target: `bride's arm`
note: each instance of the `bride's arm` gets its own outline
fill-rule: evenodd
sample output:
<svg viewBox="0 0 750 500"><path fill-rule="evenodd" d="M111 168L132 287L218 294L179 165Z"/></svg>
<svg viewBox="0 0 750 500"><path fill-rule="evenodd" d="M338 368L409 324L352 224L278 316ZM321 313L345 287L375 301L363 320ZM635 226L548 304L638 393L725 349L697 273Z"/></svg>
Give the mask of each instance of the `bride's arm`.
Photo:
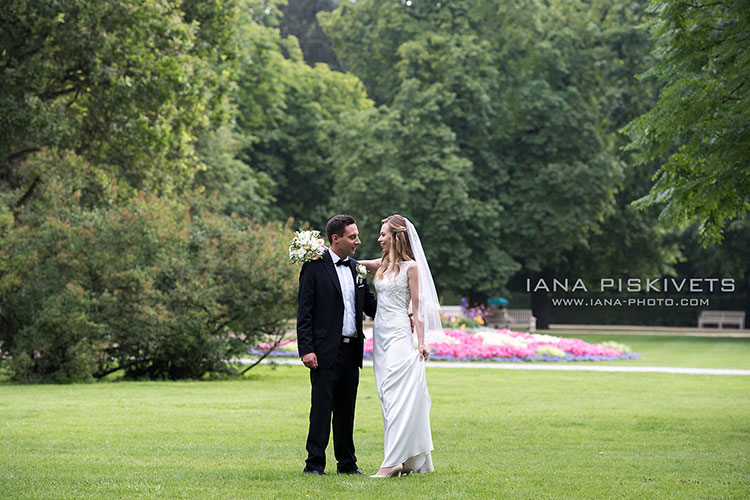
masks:
<svg viewBox="0 0 750 500"><path fill-rule="evenodd" d="M418 348L421 356L425 361L429 356L429 350L426 348L424 336L424 323L419 320L419 295L418 272L417 265L411 265L407 271L407 275L409 286L411 292L412 310L414 313L414 320L418 342Z"/></svg>
<svg viewBox="0 0 750 500"><path fill-rule="evenodd" d="M375 274L380 266L381 260L382 259L377 259L375 260L360 260L359 263L365 265L369 274Z"/></svg>

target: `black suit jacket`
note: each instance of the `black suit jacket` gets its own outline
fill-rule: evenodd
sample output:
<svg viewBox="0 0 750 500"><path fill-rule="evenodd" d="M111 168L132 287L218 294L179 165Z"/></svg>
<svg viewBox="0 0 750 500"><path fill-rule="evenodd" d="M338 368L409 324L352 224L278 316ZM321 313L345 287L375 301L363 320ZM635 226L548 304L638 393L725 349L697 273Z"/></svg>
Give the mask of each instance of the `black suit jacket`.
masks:
<svg viewBox="0 0 750 500"><path fill-rule="evenodd" d="M320 367L327 368L334 364L341 339L343 324L344 303L340 283L328 249L319 260L307 262L302 266L299 279L297 319L297 330L298 352L301 357L309 353L315 352ZM355 319L358 335L353 341L357 344L358 366L362 367L363 341L363 312L371 317L375 316L377 303L366 280L362 283L357 282L355 266L358 262L351 258L349 266L353 276L355 285Z"/></svg>

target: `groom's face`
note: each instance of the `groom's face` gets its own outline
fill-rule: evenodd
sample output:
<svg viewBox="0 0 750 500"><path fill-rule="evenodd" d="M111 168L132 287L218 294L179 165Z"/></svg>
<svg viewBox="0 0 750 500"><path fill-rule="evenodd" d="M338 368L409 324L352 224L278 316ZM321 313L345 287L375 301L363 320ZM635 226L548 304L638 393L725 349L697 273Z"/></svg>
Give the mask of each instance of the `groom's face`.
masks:
<svg viewBox="0 0 750 500"><path fill-rule="evenodd" d="M358 246L360 245L359 233L356 224L351 224L345 228L343 236L333 235L332 238L332 249L340 258L350 257L354 255Z"/></svg>

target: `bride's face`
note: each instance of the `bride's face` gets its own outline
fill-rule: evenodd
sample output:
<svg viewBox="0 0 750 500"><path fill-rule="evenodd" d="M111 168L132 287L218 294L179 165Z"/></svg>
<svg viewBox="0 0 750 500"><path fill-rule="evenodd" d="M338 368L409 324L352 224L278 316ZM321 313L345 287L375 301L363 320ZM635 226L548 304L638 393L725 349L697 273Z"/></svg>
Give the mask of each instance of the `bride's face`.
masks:
<svg viewBox="0 0 750 500"><path fill-rule="evenodd" d="M384 223L381 227L380 231L380 235L377 241L380 245L385 251L389 246L391 244L392 236L387 223Z"/></svg>

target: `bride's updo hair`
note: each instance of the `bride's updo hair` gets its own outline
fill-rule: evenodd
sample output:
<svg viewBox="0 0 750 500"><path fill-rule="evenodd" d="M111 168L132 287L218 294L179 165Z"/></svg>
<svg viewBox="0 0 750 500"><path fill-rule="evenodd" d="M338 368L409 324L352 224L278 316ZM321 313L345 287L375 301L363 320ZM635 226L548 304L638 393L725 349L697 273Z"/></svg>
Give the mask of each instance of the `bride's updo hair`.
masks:
<svg viewBox="0 0 750 500"><path fill-rule="evenodd" d="M385 274L391 275L396 274L400 271L400 263L409 260L414 260L414 255L409 240L405 217L395 214L382 220L381 224L387 224L387 229L391 235L391 240L383 250L380 266L376 274L375 279L382 279Z"/></svg>

